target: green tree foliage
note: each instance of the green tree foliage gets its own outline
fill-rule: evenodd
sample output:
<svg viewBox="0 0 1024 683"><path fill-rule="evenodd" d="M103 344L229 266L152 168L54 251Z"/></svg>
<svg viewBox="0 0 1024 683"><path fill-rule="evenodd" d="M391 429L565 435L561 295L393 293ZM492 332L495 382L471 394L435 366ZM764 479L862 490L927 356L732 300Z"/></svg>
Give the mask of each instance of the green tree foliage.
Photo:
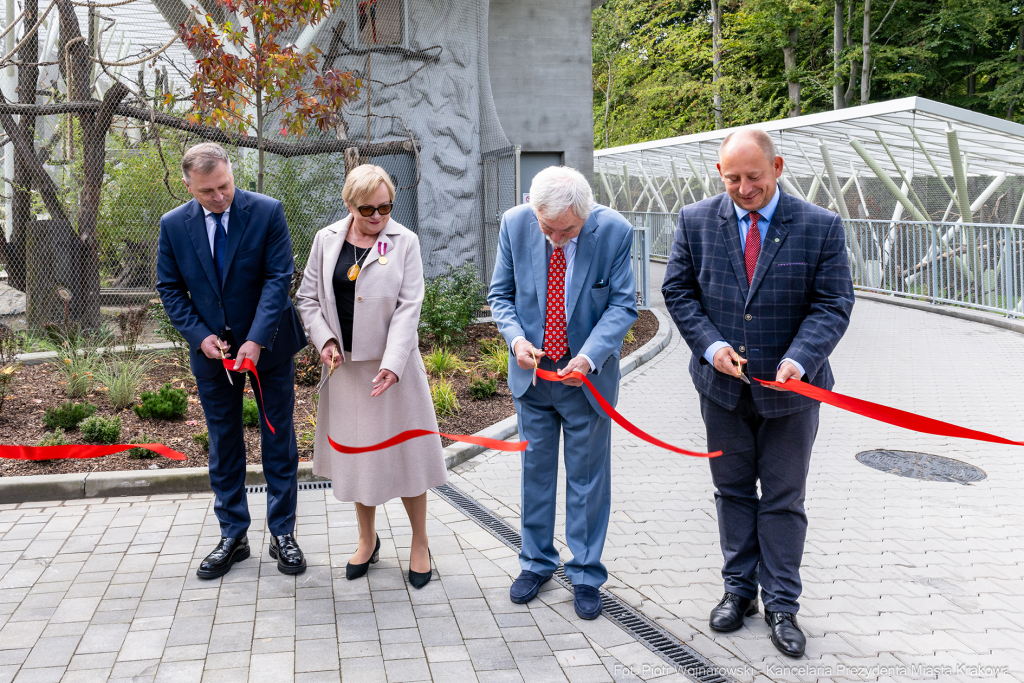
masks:
<svg viewBox="0 0 1024 683"><path fill-rule="evenodd" d="M784 118L794 108L792 82L799 92L799 113L804 114L861 104L865 0L843 0L843 47L837 71L833 59L836 0L720 0L723 14L721 80L712 83L712 3L708 0L610 0L593 13L594 147L601 148L715 129L713 102L716 87L723 98L724 127ZM871 0L869 16L869 103L916 95L995 116L1024 122L1024 3L1019 0ZM832 86L839 80L845 96L836 108ZM793 67L786 69L785 50L792 45Z"/></svg>

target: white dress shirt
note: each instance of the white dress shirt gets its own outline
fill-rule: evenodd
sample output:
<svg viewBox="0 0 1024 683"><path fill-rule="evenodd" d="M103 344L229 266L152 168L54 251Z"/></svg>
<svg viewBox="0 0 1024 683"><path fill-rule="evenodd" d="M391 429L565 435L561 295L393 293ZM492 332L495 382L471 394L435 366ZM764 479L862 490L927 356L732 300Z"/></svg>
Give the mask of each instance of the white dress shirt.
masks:
<svg viewBox="0 0 1024 683"><path fill-rule="evenodd" d="M215 256L214 247L214 242L216 231L216 220L211 211L203 207L205 218L205 223L211 254ZM228 229L230 207L223 212L221 219L221 225L223 226L226 236Z"/></svg>
<svg viewBox="0 0 1024 683"><path fill-rule="evenodd" d="M572 279L578 240L578 236L571 239L567 244L562 247L566 262L566 268L564 282L564 307L567 325L569 318L569 311L568 300ZM547 253L549 262L554 251L554 247L550 241L546 240ZM522 336L515 337L511 344L512 353L515 355L515 347L519 340L526 338ZM589 362L591 373L596 369L594 361L584 354L580 354Z"/></svg>

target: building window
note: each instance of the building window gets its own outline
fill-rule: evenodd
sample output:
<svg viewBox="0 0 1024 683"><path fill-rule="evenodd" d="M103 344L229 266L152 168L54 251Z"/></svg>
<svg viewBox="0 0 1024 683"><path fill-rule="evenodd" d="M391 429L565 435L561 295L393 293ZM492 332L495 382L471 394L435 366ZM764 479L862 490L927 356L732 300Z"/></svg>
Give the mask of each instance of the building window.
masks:
<svg viewBox="0 0 1024 683"><path fill-rule="evenodd" d="M358 43L362 46L387 46L396 45L403 46L407 43L406 28L406 0L358 0L355 4L356 22L358 33Z"/></svg>

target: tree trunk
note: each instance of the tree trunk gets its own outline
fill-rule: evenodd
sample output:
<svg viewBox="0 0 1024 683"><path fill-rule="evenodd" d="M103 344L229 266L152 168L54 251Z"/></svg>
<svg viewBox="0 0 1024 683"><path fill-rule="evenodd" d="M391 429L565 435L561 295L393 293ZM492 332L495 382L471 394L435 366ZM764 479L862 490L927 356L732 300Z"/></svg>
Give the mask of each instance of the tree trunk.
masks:
<svg viewBox="0 0 1024 683"><path fill-rule="evenodd" d="M610 59L606 58L606 62L608 71L608 80L607 84L604 119L605 148L609 148L609 138L610 136L608 127L610 114L610 102L613 84L612 69L612 64Z"/></svg>
<svg viewBox="0 0 1024 683"><path fill-rule="evenodd" d="M1022 23L1019 30L1016 48L1017 55L1016 59L1019 78L1024 67L1024 23ZM1007 119L1012 119L1013 115L1013 110L1016 103L1017 96L1008 104L1006 116Z"/></svg>
<svg viewBox="0 0 1024 683"><path fill-rule="evenodd" d="M264 134L263 129L264 117L262 93L262 89L257 87L256 94L257 134L258 158L257 192L263 194L265 154L264 145Z"/></svg>
<svg viewBox="0 0 1024 683"><path fill-rule="evenodd" d="M712 22L713 74L714 106L715 126L718 130L724 127L722 106L723 107L722 97L719 85L721 78L721 43L722 21L722 9L720 0L711 0Z"/></svg>
<svg viewBox="0 0 1024 683"><path fill-rule="evenodd" d="M974 58L976 54L976 46L972 44L969 49L968 53L971 59L968 68L966 81L967 89L967 96L970 98L974 97L976 89L976 79Z"/></svg>
<svg viewBox="0 0 1024 683"><path fill-rule="evenodd" d="M860 69L858 59L851 57L850 62L850 77L848 86L845 93L844 102L845 106L850 106L857 88L857 80ZM847 8L847 14L845 23L846 39L846 48L849 49L853 47L853 19L856 0L851 0Z"/></svg>
<svg viewBox="0 0 1024 683"><path fill-rule="evenodd" d="M30 166L15 155L12 183L12 248L8 250L8 263L9 283L13 288L26 291L25 253L29 223L33 219L31 207L31 192L33 178ZM38 54L38 30L31 34L18 55L22 65L18 67L18 97L20 102L35 105L39 69L36 65ZM23 113L18 124L25 139L29 141L34 153L36 130L36 116ZM24 25L31 28L38 19L38 0L26 0Z"/></svg>
<svg viewBox="0 0 1024 683"><path fill-rule="evenodd" d="M864 0L863 21L862 50L861 97L861 104L864 105L868 103L870 97L871 71L871 43L870 20L870 12L871 0Z"/></svg>
<svg viewBox="0 0 1024 683"><path fill-rule="evenodd" d="M799 27L791 28L788 34L788 43L783 49L784 64L787 78L789 99L791 104L791 109L788 115L790 117L796 117L800 115L801 111L801 83L796 79L796 53L797 43L799 36Z"/></svg>
<svg viewBox="0 0 1024 683"><path fill-rule="evenodd" d="M834 5L833 59L833 90L834 110L845 108L846 104L843 85L840 73L841 55L844 45L844 0L835 0Z"/></svg>

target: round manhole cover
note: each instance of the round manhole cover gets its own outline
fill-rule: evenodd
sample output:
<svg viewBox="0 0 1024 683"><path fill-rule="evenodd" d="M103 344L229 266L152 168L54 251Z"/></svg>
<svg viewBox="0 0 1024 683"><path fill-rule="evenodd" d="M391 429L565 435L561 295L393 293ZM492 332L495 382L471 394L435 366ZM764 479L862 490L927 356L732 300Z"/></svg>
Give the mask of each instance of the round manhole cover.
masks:
<svg viewBox="0 0 1024 683"><path fill-rule="evenodd" d="M915 452L883 450L872 450L856 454L856 459L863 464L880 471L901 476L925 481L952 482L965 485L985 479L987 474L979 468L961 461L945 457Z"/></svg>

